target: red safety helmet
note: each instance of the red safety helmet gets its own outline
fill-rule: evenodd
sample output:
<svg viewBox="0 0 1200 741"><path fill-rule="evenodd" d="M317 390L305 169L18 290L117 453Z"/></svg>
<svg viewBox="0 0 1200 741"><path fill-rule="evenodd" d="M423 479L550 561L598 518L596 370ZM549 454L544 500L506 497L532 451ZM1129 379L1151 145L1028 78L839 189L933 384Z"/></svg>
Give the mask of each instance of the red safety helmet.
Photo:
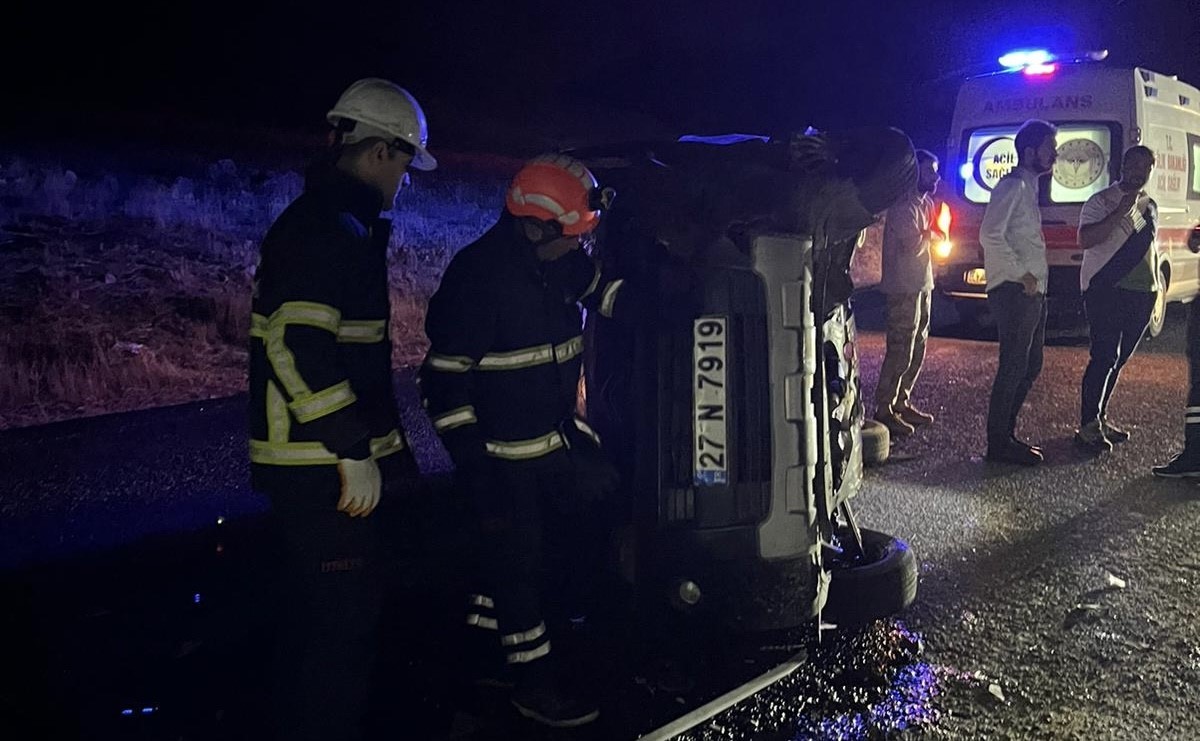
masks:
<svg viewBox="0 0 1200 741"><path fill-rule="evenodd" d="M516 217L529 217L542 221L556 223L563 236L578 236L591 232L598 222L601 210L607 208L614 194L611 188L600 189L595 177L582 162L564 155L542 155L526 163L513 179L506 196L506 210Z"/></svg>

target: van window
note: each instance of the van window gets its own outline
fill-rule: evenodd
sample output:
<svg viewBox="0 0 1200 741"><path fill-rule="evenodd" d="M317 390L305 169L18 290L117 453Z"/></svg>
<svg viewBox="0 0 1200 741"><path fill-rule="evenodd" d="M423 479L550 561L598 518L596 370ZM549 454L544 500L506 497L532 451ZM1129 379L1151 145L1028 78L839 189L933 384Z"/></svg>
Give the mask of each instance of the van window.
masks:
<svg viewBox="0 0 1200 741"><path fill-rule="evenodd" d="M1043 203L1058 204L1082 203L1092 195L1108 186L1119 177L1119 162L1113 162L1112 143L1120 141L1118 126L1109 123L1072 122L1058 124L1057 144L1058 158L1053 170L1049 191L1041 194ZM981 204L989 202L991 192L999 180L1017 165L1014 137L1021 124L974 129L966 135L964 164L962 168L963 194L969 201Z"/></svg>

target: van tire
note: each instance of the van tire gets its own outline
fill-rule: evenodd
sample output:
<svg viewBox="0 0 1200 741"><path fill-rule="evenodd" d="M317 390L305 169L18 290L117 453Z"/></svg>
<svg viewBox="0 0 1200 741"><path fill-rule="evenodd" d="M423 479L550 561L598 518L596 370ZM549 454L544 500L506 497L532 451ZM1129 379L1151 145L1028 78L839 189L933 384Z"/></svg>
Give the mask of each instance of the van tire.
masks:
<svg viewBox="0 0 1200 741"><path fill-rule="evenodd" d="M915 601L918 583L918 566L916 556L905 542L888 534L862 528L861 533L867 560L859 564L827 563L831 576L826 604L822 616L822 620L841 626L856 626L897 614ZM843 541L852 536L844 534Z"/></svg>
<svg viewBox="0 0 1200 741"><path fill-rule="evenodd" d="M1156 293L1155 302L1153 306L1149 324L1147 330L1149 337L1157 337L1162 331L1165 325L1167 301L1166 300L1166 291L1168 280L1165 271L1160 271L1160 283L1161 289Z"/></svg>
<svg viewBox="0 0 1200 741"><path fill-rule="evenodd" d="M862 424L861 435L863 450L863 465L878 465L887 461L890 451L890 432L884 425L874 420L865 420Z"/></svg>

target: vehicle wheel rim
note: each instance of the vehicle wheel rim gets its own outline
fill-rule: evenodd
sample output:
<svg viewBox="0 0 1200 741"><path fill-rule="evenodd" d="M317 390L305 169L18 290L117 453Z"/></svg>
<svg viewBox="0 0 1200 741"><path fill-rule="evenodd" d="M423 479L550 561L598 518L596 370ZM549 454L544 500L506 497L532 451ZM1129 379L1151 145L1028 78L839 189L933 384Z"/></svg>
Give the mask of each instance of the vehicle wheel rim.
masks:
<svg viewBox="0 0 1200 741"><path fill-rule="evenodd" d="M1165 313L1165 294L1160 290L1156 296L1150 323L1150 331L1152 335L1157 335L1161 330L1164 323Z"/></svg>

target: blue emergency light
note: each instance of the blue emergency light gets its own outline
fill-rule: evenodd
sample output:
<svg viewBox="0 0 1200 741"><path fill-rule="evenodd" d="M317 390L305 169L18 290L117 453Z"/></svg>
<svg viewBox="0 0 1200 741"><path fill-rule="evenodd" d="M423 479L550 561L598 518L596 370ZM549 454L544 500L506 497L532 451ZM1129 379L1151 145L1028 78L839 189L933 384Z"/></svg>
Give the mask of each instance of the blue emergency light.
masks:
<svg viewBox="0 0 1200 741"><path fill-rule="evenodd" d="M1059 63L1068 64L1101 61L1107 58L1108 50L1103 50L1063 53L1053 53L1045 49L1022 49L1009 52L999 57L998 62L1008 72L1022 72L1028 75L1045 75L1052 74L1058 69Z"/></svg>
<svg viewBox="0 0 1200 741"><path fill-rule="evenodd" d="M1029 49L1027 50L1014 50L1000 57L998 61L1001 66L1013 70L1022 69L1028 67L1035 67L1047 65L1055 60L1056 56L1043 49Z"/></svg>

